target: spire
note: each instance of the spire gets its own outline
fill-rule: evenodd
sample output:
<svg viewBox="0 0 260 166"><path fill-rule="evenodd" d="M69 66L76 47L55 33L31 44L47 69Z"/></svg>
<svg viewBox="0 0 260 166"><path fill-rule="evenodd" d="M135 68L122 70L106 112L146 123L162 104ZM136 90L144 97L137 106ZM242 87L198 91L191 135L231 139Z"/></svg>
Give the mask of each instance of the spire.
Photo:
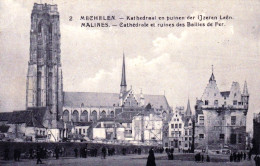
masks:
<svg viewBox="0 0 260 166"><path fill-rule="evenodd" d="M213 81L217 81L215 80L214 71L214 66L212 64L212 74L209 80L209 82Z"/></svg>
<svg viewBox="0 0 260 166"><path fill-rule="evenodd" d="M123 52L123 58L122 71L121 84L121 86L127 86L126 81L125 68L125 56Z"/></svg>
<svg viewBox="0 0 260 166"><path fill-rule="evenodd" d="M188 100L186 112L186 116L191 116L192 114L190 106L190 102L188 98Z"/></svg>
<svg viewBox="0 0 260 166"><path fill-rule="evenodd" d="M123 93L127 91L126 77L125 70L125 56L123 52L123 59L122 70L122 74L120 88L121 86L120 91L120 93Z"/></svg>
<svg viewBox="0 0 260 166"><path fill-rule="evenodd" d="M244 95L249 95L247 86L247 82L245 81L244 85L243 94Z"/></svg>

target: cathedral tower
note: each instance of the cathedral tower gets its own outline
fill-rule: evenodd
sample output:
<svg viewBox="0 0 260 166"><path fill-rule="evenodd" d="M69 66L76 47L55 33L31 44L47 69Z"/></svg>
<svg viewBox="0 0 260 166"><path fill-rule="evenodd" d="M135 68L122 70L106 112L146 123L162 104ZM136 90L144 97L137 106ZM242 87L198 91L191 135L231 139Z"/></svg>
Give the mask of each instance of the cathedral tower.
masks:
<svg viewBox="0 0 260 166"><path fill-rule="evenodd" d="M52 116L51 119L52 128L57 128L57 122L60 118L62 112L63 96L63 91L62 74L60 52L61 54L60 45L60 25L59 14L58 10L57 5L43 4L39 4L35 3L31 15L30 45L30 58L28 64L27 82L26 93L26 108L35 107L46 107L50 112Z"/></svg>

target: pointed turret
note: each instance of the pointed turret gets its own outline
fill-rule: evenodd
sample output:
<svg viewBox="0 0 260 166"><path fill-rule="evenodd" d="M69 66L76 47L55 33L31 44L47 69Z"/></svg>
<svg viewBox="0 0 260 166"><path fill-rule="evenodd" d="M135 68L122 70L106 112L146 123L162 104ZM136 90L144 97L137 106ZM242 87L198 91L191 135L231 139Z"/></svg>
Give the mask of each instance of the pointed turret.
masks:
<svg viewBox="0 0 260 166"><path fill-rule="evenodd" d="M188 98L187 108L185 114L187 116L192 116L191 108L190 107L190 102Z"/></svg>
<svg viewBox="0 0 260 166"><path fill-rule="evenodd" d="M122 70L122 74L120 88L121 86L120 93L123 93L127 91L126 77L125 70L125 56L123 53L123 59Z"/></svg>
<svg viewBox="0 0 260 166"><path fill-rule="evenodd" d="M246 80L244 84L243 95L248 96L249 95L247 85L247 83Z"/></svg>
<svg viewBox="0 0 260 166"><path fill-rule="evenodd" d="M244 107L246 110L246 111L244 112L246 116L247 113L249 104L249 95L247 86L247 82L245 80L244 87L242 96L242 100Z"/></svg>
<svg viewBox="0 0 260 166"><path fill-rule="evenodd" d="M215 78L213 70L213 64L212 67L212 74L209 80L209 82L214 81L216 81Z"/></svg>

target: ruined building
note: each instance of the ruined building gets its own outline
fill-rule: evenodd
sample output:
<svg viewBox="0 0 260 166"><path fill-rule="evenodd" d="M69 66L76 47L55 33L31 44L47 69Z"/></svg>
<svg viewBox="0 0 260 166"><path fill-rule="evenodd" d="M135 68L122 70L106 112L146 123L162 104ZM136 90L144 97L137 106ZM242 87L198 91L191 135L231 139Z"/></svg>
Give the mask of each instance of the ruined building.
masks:
<svg viewBox="0 0 260 166"><path fill-rule="evenodd" d="M241 150L245 149L246 141L246 118L248 110L249 99L249 95L246 81L244 84L243 92L240 91L240 87L238 82L233 82L230 91L219 91L216 80L212 70L212 74L209 80L209 82L201 98L202 99L197 99L195 108L196 112L195 129L195 148L199 149L212 150L218 150L224 147L227 147L234 150L241 149Z"/></svg>

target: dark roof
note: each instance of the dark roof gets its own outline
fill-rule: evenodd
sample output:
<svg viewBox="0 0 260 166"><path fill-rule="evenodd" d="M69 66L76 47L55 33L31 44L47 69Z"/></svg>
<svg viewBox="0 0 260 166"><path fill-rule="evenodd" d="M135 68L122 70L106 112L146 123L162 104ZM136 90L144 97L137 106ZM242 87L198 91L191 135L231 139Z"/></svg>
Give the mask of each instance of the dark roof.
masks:
<svg viewBox="0 0 260 166"><path fill-rule="evenodd" d="M91 106L92 107L109 107L118 106L119 104L119 94L115 93L92 92L64 92L64 106L67 107L80 107L82 103L83 105L87 107ZM151 107L159 109L160 108L169 109L169 105L165 96L163 95L148 95L144 94L145 106L149 103L153 106ZM136 97L138 102L140 102L140 94L135 94Z"/></svg>
<svg viewBox="0 0 260 166"><path fill-rule="evenodd" d="M93 123L91 122L74 122L73 124L76 126L89 126Z"/></svg>
<svg viewBox="0 0 260 166"><path fill-rule="evenodd" d="M119 94L115 93L107 93L89 92L64 92L64 106L67 107L80 107L82 103L87 107L89 106L94 107L113 107L115 104L115 106L119 104Z"/></svg>
<svg viewBox="0 0 260 166"><path fill-rule="evenodd" d="M12 115L12 112L0 112L0 121L8 121Z"/></svg>
<svg viewBox="0 0 260 166"><path fill-rule="evenodd" d="M139 113L141 112L139 111L126 111L119 113L116 118L117 120L121 119L125 119L125 120L129 119L133 120L131 119Z"/></svg>
<svg viewBox="0 0 260 166"><path fill-rule="evenodd" d="M224 92L220 92L223 98L224 97L229 97L230 93L230 91L222 91Z"/></svg>
<svg viewBox="0 0 260 166"><path fill-rule="evenodd" d="M29 127L37 127L41 128L45 126L41 125L43 124L45 114L47 110L45 107L40 107L42 108L29 108L26 110L18 111L14 111L11 117L8 122L10 124L16 124L27 123L25 124Z"/></svg>
<svg viewBox="0 0 260 166"><path fill-rule="evenodd" d="M97 121L101 122L114 121L114 118L110 117L103 117L101 118Z"/></svg>

